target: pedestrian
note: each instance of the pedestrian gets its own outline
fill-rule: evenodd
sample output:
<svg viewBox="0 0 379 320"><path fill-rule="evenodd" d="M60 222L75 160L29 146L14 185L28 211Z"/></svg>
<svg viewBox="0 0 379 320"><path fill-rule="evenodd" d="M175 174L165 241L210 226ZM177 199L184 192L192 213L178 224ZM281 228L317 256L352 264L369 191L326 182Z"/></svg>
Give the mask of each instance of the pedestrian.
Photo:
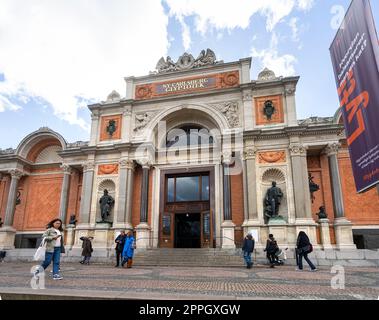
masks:
<svg viewBox="0 0 379 320"><path fill-rule="evenodd" d="M253 265L253 263L251 259L251 255L254 250L255 242L255 241L251 234L249 233L248 233L244 240L242 249L243 251L244 261L245 259L247 269L251 269Z"/></svg>
<svg viewBox="0 0 379 320"><path fill-rule="evenodd" d="M270 268L274 268L275 266L276 258L275 254L278 249L279 249L276 241L273 235L274 234L269 234L269 238L267 239L265 251L268 259L270 263Z"/></svg>
<svg viewBox="0 0 379 320"><path fill-rule="evenodd" d="M125 263L127 263L127 268L131 268L132 266L134 252L135 246L135 239L133 236L133 235L132 231L128 231L124 246L122 255L123 259L122 263L122 267L124 267Z"/></svg>
<svg viewBox="0 0 379 320"><path fill-rule="evenodd" d="M82 246L83 250L82 251L83 260L79 263L89 265L89 262L93 251L92 244L93 237L82 237L79 239L83 241Z"/></svg>
<svg viewBox="0 0 379 320"><path fill-rule="evenodd" d="M313 251L313 247L307 235L304 231L300 231L297 238L297 246L296 250L298 257L298 268L295 270L303 270L303 265L302 261L303 257L308 264L312 272L318 270L308 257L308 254L312 252Z"/></svg>
<svg viewBox="0 0 379 320"><path fill-rule="evenodd" d="M63 234L62 221L59 219L55 219L48 223L47 228L42 237L46 242L46 249L45 258L41 265L43 267L44 271L51 263L53 261L53 280L59 280L63 279L59 272L61 254L65 252ZM39 270L38 269L35 273L36 278L38 276Z"/></svg>
<svg viewBox="0 0 379 320"><path fill-rule="evenodd" d="M115 240L116 245L115 249L116 253L116 263L115 267L119 267L120 265L120 258L122 257L122 253L123 251L126 238L126 236L125 231L121 231L121 232L117 237Z"/></svg>

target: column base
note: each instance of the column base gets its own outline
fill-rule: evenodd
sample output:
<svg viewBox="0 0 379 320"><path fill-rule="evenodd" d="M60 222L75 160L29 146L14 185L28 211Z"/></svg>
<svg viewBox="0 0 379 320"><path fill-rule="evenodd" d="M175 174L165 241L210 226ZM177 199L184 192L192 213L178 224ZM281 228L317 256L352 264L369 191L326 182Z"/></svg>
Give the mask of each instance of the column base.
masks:
<svg viewBox="0 0 379 320"><path fill-rule="evenodd" d="M143 249L150 248L150 230L151 230L150 226L146 223L140 223L136 228L136 245L137 249Z"/></svg>
<svg viewBox="0 0 379 320"><path fill-rule="evenodd" d="M0 249L5 250L10 250L15 249L14 243L15 241L16 230L14 228L10 227L2 227L4 228L0 228Z"/></svg>
<svg viewBox="0 0 379 320"><path fill-rule="evenodd" d="M73 247L75 238L75 225L70 224L68 225L67 225L65 229L67 230L66 237L66 243L65 245L66 249L70 250Z"/></svg>
<svg viewBox="0 0 379 320"><path fill-rule="evenodd" d="M351 222L344 217L340 218L336 218L334 221L334 225L336 241L336 247L339 249L356 249L356 246L353 241L352 224Z"/></svg>
<svg viewBox="0 0 379 320"><path fill-rule="evenodd" d="M237 246L235 246L235 241L234 232L235 224L231 221L224 221L221 226L222 232L222 248L225 249L233 249Z"/></svg>
<svg viewBox="0 0 379 320"><path fill-rule="evenodd" d="M114 224L112 228L115 230L120 231L133 230L133 228L132 224L128 223L116 223L118 224Z"/></svg>

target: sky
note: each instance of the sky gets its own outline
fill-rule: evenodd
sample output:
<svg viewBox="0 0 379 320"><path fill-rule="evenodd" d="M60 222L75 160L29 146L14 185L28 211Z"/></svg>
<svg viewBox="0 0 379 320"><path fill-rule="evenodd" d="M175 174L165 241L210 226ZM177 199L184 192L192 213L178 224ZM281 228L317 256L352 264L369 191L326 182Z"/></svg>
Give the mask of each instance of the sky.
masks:
<svg viewBox="0 0 379 320"><path fill-rule="evenodd" d="M202 49L211 48L219 60L226 62L237 61L241 58L252 57L251 79L256 79L259 72L267 67L275 72L277 76L300 76L296 96L297 113L299 119L315 116L325 117L334 115L339 105L329 50L330 45L351 0L137 0L0 0L0 149L15 148L25 136L42 127L48 127L58 132L69 142L88 141L90 133L90 113L86 105L104 100L113 89L125 96L124 76L143 76L154 70L159 58L169 56L175 61L185 52L191 53L196 58ZM377 27L379 23L379 1L372 0L371 5Z"/></svg>

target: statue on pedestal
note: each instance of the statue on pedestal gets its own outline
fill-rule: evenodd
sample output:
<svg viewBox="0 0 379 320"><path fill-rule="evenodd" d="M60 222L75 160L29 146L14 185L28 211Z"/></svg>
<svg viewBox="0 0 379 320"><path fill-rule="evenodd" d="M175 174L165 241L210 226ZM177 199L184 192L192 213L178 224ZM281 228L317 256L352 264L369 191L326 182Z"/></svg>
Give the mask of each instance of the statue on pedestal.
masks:
<svg viewBox="0 0 379 320"><path fill-rule="evenodd" d="M265 217L269 219L273 218L277 218L279 213L279 208L283 194L280 188L276 186L276 182L274 180L272 183L272 187L267 190L265 198L265 207L264 211Z"/></svg>
<svg viewBox="0 0 379 320"><path fill-rule="evenodd" d="M114 201L113 197L108 194L108 190L106 189L105 188L103 196L101 197L99 202L100 204L102 222L109 222L105 220L108 216L109 216L115 201Z"/></svg>

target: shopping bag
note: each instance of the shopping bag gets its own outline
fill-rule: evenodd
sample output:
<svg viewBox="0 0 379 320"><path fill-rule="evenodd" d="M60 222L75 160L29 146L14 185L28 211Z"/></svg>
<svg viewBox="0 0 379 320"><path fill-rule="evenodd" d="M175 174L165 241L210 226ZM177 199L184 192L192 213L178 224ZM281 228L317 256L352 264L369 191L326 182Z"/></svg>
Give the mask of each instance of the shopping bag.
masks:
<svg viewBox="0 0 379 320"><path fill-rule="evenodd" d="M46 247L46 243L45 238L43 238L40 245L34 255L33 258L34 261L41 261L45 259Z"/></svg>

